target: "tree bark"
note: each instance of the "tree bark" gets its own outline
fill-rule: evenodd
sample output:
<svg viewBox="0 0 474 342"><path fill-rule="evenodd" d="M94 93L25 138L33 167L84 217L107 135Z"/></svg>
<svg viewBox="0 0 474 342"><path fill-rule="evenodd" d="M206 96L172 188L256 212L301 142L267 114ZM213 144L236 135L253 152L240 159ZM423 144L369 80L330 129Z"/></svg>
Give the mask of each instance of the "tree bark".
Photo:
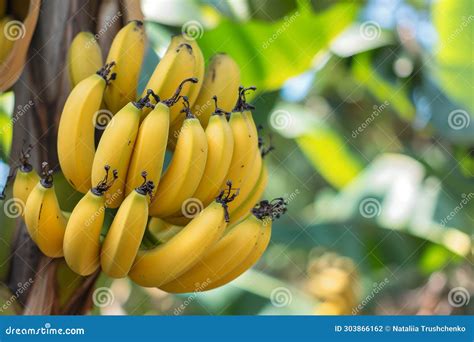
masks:
<svg viewBox="0 0 474 342"><path fill-rule="evenodd" d="M89 31L95 33L108 18L101 18L101 13L110 13L110 8L120 8L119 0L43 0L35 32L29 48L24 70L13 88L15 95L15 106L12 150L10 159L11 165L15 164L22 146L26 143L34 146L31 157L31 162L39 171L41 162L48 161L51 167L59 169L57 153L57 132L60 115L67 96L70 90L66 62L67 49L75 35L81 31ZM23 220L19 218L13 243L10 273L8 279L8 286L14 294L17 288L33 279L32 285L18 297L18 301L26 306L24 314L80 314L85 312L91 307L88 300L98 273L86 278L63 309L59 308L56 273L59 261L45 257L38 249L27 233ZM120 19L115 25L107 28L107 37L99 39L101 46L109 46L111 38L123 24Z"/></svg>

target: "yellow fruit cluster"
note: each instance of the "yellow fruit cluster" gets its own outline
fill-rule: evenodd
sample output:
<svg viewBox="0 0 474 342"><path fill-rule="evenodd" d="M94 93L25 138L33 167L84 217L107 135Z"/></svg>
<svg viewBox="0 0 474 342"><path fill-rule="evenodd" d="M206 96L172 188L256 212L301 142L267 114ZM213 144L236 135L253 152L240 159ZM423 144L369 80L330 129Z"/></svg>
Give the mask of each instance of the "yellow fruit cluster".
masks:
<svg viewBox="0 0 474 342"><path fill-rule="evenodd" d="M358 302L358 294L359 278L357 270L352 260L346 257L342 257L335 253L327 252L311 261L308 268L309 279L307 283L308 291L320 302L315 309L315 314L320 315L349 315Z"/></svg>
<svg viewBox="0 0 474 342"><path fill-rule="evenodd" d="M94 37L88 33L79 33L70 46L67 60L72 89L65 103L58 130L58 156L62 172L73 188L84 195L70 214L62 212L53 185L52 172L45 162L40 178L34 171L24 155L16 177L14 196L26 202L24 217L30 235L44 254L51 257L64 257L70 268L80 275L88 275L100 269L112 278L129 277L140 286L155 287L174 293L210 290L234 279L258 261L269 243L272 221L286 211L285 202L282 198L259 202L268 180L268 172L261 157L264 152L245 94L254 87L244 88L240 86L240 71L234 60L226 54L215 55L210 61L206 73L204 59L198 44L181 35L173 37L167 51L150 77L143 93L137 99L137 85L145 51L145 36L143 24L134 20L120 30L114 39L104 66L100 49ZM113 220L107 232L103 232L106 208L115 209ZM174 153L167 167L163 171L166 150Z"/></svg>

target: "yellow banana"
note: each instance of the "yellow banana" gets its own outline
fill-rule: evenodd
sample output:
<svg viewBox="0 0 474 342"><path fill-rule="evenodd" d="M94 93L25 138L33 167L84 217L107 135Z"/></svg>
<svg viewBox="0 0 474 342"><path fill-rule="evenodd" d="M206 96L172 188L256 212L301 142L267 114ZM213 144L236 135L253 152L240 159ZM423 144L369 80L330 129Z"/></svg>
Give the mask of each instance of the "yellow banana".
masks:
<svg viewBox="0 0 474 342"><path fill-rule="evenodd" d="M228 271L220 276L222 277L207 285L204 290L211 290L226 284L238 277L254 265L261 257L265 251L270 241L272 221L280 217L284 213L286 212L286 204L282 198L277 198L270 202L266 201L262 201L252 210L252 214L245 220L238 224L258 224L260 227L260 234L254 249L242 260L238 264L238 266L233 269L227 270Z"/></svg>
<svg viewBox="0 0 474 342"><path fill-rule="evenodd" d="M169 216L179 211L187 199L191 198L198 186L203 175L206 163L208 149L206 135L199 121L191 112L186 97L183 97L185 104L186 119L183 124L177 143L176 149L170 164L161 179L154 199L150 207L150 216L163 217Z"/></svg>
<svg viewBox="0 0 474 342"><path fill-rule="evenodd" d="M169 46L165 54L155 69L146 86L145 89L152 89L152 91L162 98L170 98L184 79L200 76L199 70L204 68L203 57L202 60L202 65L199 69L199 54L203 54L196 49L197 44L185 40L181 35L173 37ZM189 100L192 106L199 90L192 90L195 88L200 88L202 81L202 77L194 84L185 84L181 92L182 96L193 95ZM173 123L180 115L180 110L179 106L170 107L170 123ZM146 115L150 110L144 110Z"/></svg>
<svg viewBox="0 0 474 342"><path fill-rule="evenodd" d="M209 120L213 111L212 102L213 95L218 97L220 108L228 113L233 109L238 97L238 91L240 83L240 71L238 65L228 54L220 53L213 56L210 61L206 71L201 89L193 107L194 112L204 128L206 128Z"/></svg>
<svg viewBox="0 0 474 342"><path fill-rule="evenodd" d="M52 258L63 257L63 241L67 220L64 216L60 208L53 183L52 174L52 170L49 170L48 165L45 161L42 167L42 178L31 192L26 203L24 217L27 229L32 239L44 254Z"/></svg>
<svg viewBox="0 0 474 342"><path fill-rule="evenodd" d="M24 213L24 209L29 195L35 186L37 185L40 178L32 166L28 161L29 157L30 157L31 145L26 148L26 150L21 150L20 161L21 165L19 167L16 173L15 179L13 185L13 197L19 209L20 207L23 215Z"/></svg>
<svg viewBox="0 0 474 342"><path fill-rule="evenodd" d="M151 217L148 223L148 230L160 243L164 243L170 240L176 234L183 229L183 227L167 223L167 222L161 219Z"/></svg>
<svg viewBox="0 0 474 342"><path fill-rule="evenodd" d="M103 64L102 52L93 34L89 32L79 32L72 41L68 51L67 60L67 64L70 82L73 89L79 82L96 73L96 71L100 69Z"/></svg>
<svg viewBox="0 0 474 342"><path fill-rule="evenodd" d="M208 285L212 284L218 280L230 270L232 270L239 266L253 250L261 233L261 224L256 220L248 220L236 225L203 256L192 268L174 280L160 287L163 290L172 293L180 293L201 291L205 291Z"/></svg>
<svg viewBox="0 0 474 342"><path fill-rule="evenodd" d="M227 174L231 162L234 142L231 129L226 117L224 111L217 107L217 99L216 102L216 109L210 120L209 124L205 132L207 140L208 150L207 159L203 175L198 187L192 196L193 200L202 208L210 204L219 192ZM178 217L183 217L183 213L181 209L179 212L172 215ZM181 225L187 223L185 219L181 221L174 219Z"/></svg>
<svg viewBox="0 0 474 342"><path fill-rule="evenodd" d="M88 77L79 83L72 91L66 100L60 120L58 132L58 140L57 147L59 160L63 174L73 188L85 194L91 187L91 173L95 150L95 144L94 140L95 130L95 122L100 111L104 91L110 80L108 77L110 71L111 65L106 65L95 74ZM102 169L105 164L101 165L101 174ZM97 184L98 180L94 183Z"/></svg>
<svg viewBox="0 0 474 342"><path fill-rule="evenodd" d="M147 287L158 287L174 279L190 269L221 236L226 226L228 219L226 208L227 204L234 199L235 195L230 194L231 191L230 186L228 192L222 191L216 200L202 211L187 225L167 242L156 247L150 250L139 251L136 259L130 271L129 276L133 281L139 285Z"/></svg>
<svg viewBox="0 0 474 342"><path fill-rule="evenodd" d="M100 240L101 230L104 222L106 202L103 195L117 177L116 171L113 174L113 179L109 182L109 167L105 166L106 176L93 188L91 188L77 204L70 216L65 231L63 246L65 260L70 268L78 274L84 276L89 275L96 271L100 265Z"/></svg>
<svg viewBox="0 0 474 342"><path fill-rule="evenodd" d="M147 195L151 195L154 187L153 182L146 180L146 172L141 173L144 179L143 185L138 187L127 196L121 205L104 240L101 252L100 260L102 269L107 275L113 278L123 278L128 274L139 249L147 225L148 211L148 200Z"/></svg>
<svg viewBox="0 0 474 342"><path fill-rule="evenodd" d="M268 182L268 170L264 163L262 166L261 171L257 183L255 187L251 192L246 200L237 208L235 210L230 216L230 220L229 225L234 224L238 222L249 215L250 215L251 210L257 203L262 196Z"/></svg>
<svg viewBox="0 0 474 342"><path fill-rule="evenodd" d="M117 208L124 198L125 186L127 171L137 135L143 107L147 105L148 101L148 95L138 101L129 103L116 113L108 124L99 142L94 158L92 166L92 183L98 184L102 178L104 165L108 165L118 172L118 178L106 192L105 196L109 207L112 208Z"/></svg>
<svg viewBox="0 0 474 342"><path fill-rule="evenodd" d="M115 62L114 69L115 81L105 90L104 101L108 109L114 113L117 112L128 103L135 100L140 71L145 51L145 37L144 26L141 21L135 20L130 22L118 32L113 41L107 57L107 63Z"/></svg>
<svg viewBox="0 0 474 342"><path fill-rule="evenodd" d="M9 55L14 45L15 40L13 39L9 39L8 35L4 33L8 28L6 25L13 20L12 18L7 16L1 19L0 20L0 33L1 31L0 38L0 64L4 62Z"/></svg>

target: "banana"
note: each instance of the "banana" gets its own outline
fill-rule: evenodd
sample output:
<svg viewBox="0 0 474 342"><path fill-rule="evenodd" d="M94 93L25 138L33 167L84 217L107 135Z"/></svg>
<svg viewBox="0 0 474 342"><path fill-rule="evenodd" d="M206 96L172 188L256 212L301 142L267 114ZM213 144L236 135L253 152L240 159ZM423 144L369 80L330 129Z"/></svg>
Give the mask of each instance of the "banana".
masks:
<svg viewBox="0 0 474 342"><path fill-rule="evenodd" d="M228 269L223 272L218 279L206 284L203 290L210 290L224 285L237 278L254 265L261 257L265 251L270 241L271 233L272 221L279 218L283 214L286 212L286 202L281 198L276 198L270 202L265 200L257 204L252 211L252 215L237 225L257 224L260 228L260 234L256 244L252 251L243 260L239 260L238 266L232 269Z"/></svg>
<svg viewBox="0 0 474 342"><path fill-rule="evenodd" d="M73 88L81 81L94 74L98 70L100 69L103 64L102 52L93 34L89 32L79 32L72 41L67 53L67 63L69 78L72 88Z"/></svg>
<svg viewBox="0 0 474 342"><path fill-rule="evenodd" d="M92 166L92 183L97 184L101 181L103 174L103 169L104 165L108 165L118 172L118 178L105 193L106 199L110 208L117 208L123 200L124 196L127 171L137 135L142 110L148 103L148 95L136 102L130 102L114 115L104 131L96 150Z"/></svg>
<svg viewBox="0 0 474 342"><path fill-rule="evenodd" d="M68 265L73 271L82 276L90 275L96 271L100 265L100 240L101 230L104 222L106 202L103 194L109 189L111 185L117 177L116 171L113 172L113 179L109 181L109 166L105 166L105 177L94 187L89 190L77 204L70 216L66 228L63 245L64 255L66 261Z"/></svg>
<svg viewBox="0 0 474 342"><path fill-rule="evenodd" d="M91 187L91 174L95 150L95 122L100 109L105 88L110 82L109 74L112 65L107 64L95 74L88 77L79 83L72 91L68 97L64 106L60 120L58 131L58 140L57 144L58 156L62 171L65 177L74 189L85 194ZM101 168L106 165L102 164ZM97 184L98 180L94 183Z"/></svg>
<svg viewBox="0 0 474 342"><path fill-rule="evenodd" d="M114 113L117 112L128 103L135 100L140 71L145 52L145 37L144 26L141 21L135 20L130 22L118 32L113 41L107 57L107 63L115 62L114 69L114 73L116 73L116 80L105 90L104 101L108 109Z"/></svg>
<svg viewBox="0 0 474 342"><path fill-rule="evenodd" d="M53 183L52 175L53 171L49 169L48 163L44 162L42 166L42 175L41 179L31 192L26 203L24 217L27 229L32 239L38 246L41 251L46 255L52 258L63 257L63 241L67 220L64 216L60 208Z"/></svg>
<svg viewBox="0 0 474 342"><path fill-rule="evenodd" d="M141 175L144 179L143 184L138 187L125 198L118 211L106 236L101 251L100 260L102 269L107 275L113 278L122 278L127 275L131 267L136 256L143 238L147 224L148 212L148 200L147 195L151 196L154 186L152 181L147 181L145 171Z"/></svg>
<svg viewBox="0 0 474 342"><path fill-rule="evenodd" d="M176 234L183 229L183 227L167 223L166 221L156 218L151 217L148 223L148 230L160 243L164 243L170 240Z"/></svg>
<svg viewBox="0 0 474 342"><path fill-rule="evenodd" d="M261 224L256 220L249 220L236 225L203 256L192 268L174 280L160 287L164 291L172 293L180 293L201 291L205 291L207 286L217 281L230 270L237 268L241 262L245 260L255 247L258 239L261 233Z"/></svg>
<svg viewBox="0 0 474 342"><path fill-rule="evenodd" d="M226 113L217 106L217 98L214 96L215 105L216 109L209 121L209 124L205 132L207 140L208 150L207 159L203 175L198 187L192 196L195 202L199 204L202 209L210 204L215 197L219 192L227 174L231 162L234 142L231 129L226 117ZM181 210L173 215L178 218L184 216ZM175 220L177 223L182 225L187 223L185 219L181 221Z"/></svg>
<svg viewBox="0 0 474 342"><path fill-rule="evenodd" d="M206 163L208 149L206 135L198 119L191 113L186 96L182 98L186 107L182 110L186 113L186 118L183 124L171 162L161 179L153 201L150 207L150 215L156 217L163 217L170 216L179 211L187 199L191 198L198 187L201 179L203 175Z"/></svg>
<svg viewBox="0 0 474 342"><path fill-rule="evenodd" d="M8 16L1 19L0 20L0 33L1 31L0 38L0 64L4 62L9 55L14 45L14 39L9 39L7 35L3 32L9 27L5 26L14 19Z"/></svg>
<svg viewBox="0 0 474 342"><path fill-rule="evenodd" d="M192 267L221 236L226 226L226 222L228 221L227 204L233 200L236 195L231 193L231 184L229 184L229 189L220 193L216 200L202 211L187 225L167 242L149 250L139 251L136 259L130 271L129 276L133 281L139 285L146 287L158 287L174 279L182 274Z"/></svg>
<svg viewBox="0 0 474 342"><path fill-rule="evenodd" d="M169 46L165 54L155 69L146 86L145 89L150 89L162 98L168 98L172 96L175 90L184 79L195 77L200 77L196 83L192 84L186 84L180 93L184 96L188 96L191 107L197 96L202 83L202 77L204 73L204 59L197 43L186 40L181 34L173 37ZM180 108L175 106L170 109L170 123L173 123L180 115ZM149 110L144 110L145 114L148 114Z"/></svg>
<svg viewBox="0 0 474 342"><path fill-rule="evenodd" d="M26 149L21 151L20 156L20 162L21 164L17 170L15 179L13 185L13 197L19 208L23 211L27 201L29 195L33 189L37 184L40 178L32 166L28 161L30 156L31 146L30 144Z"/></svg>
<svg viewBox="0 0 474 342"><path fill-rule="evenodd" d="M238 222L242 219L246 217L250 214L251 210L257 203L262 196L268 182L268 170L264 163L262 166L261 171L257 183L255 187L251 192L246 200L231 214L230 219L229 226Z"/></svg>
<svg viewBox="0 0 474 342"><path fill-rule="evenodd" d="M192 109L205 129L213 111L212 104L213 95L218 97L220 106L224 111L228 112L232 111L233 107L237 101L240 82L240 71L238 65L228 54L220 53L213 56L210 61L206 71L201 89Z"/></svg>

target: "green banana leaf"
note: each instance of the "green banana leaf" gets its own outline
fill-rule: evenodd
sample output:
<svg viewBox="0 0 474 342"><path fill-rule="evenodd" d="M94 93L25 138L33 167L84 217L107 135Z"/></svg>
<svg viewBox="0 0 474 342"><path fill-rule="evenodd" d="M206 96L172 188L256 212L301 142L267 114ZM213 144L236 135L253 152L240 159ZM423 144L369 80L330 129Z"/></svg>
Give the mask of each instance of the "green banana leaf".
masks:
<svg viewBox="0 0 474 342"><path fill-rule="evenodd" d="M325 11L318 13L314 13L307 2L301 1L297 10L289 13L281 20L271 23L254 20L242 23L223 18L216 27L203 33L202 37L198 41L206 59L218 52L226 52L236 60L241 69L242 83L246 85L255 85L262 90L269 90L278 89L289 78L305 71L311 67L314 58L318 53L327 49L331 41L349 25L357 14L358 5L354 3L345 3L335 4Z"/></svg>

